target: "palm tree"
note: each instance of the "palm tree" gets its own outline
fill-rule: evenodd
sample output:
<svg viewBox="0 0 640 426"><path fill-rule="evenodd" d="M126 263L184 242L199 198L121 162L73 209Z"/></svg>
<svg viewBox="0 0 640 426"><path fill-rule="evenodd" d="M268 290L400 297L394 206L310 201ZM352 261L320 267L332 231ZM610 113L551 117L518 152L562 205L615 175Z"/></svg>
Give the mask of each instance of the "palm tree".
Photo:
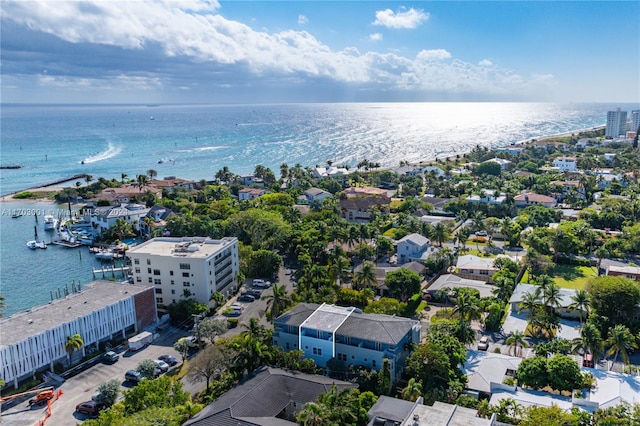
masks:
<svg viewBox="0 0 640 426"><path fill-rule="evenodd" d="M241 287L244 283L246 279L246 277L244 273L240 271L238 271L235 277L236 281L238 287Z"/></svg>
<svg viewBox="0 0 640 426"><path fill-rule="evenodd" d="M625 364L629 364L629 357L627 351L628 350L636 347L634 340L634 337L628 328L625 325L619 324L609 330L609 336L605 343L609 348L607 352L608 356L614 355L614 357L610 367L610 371L617 360L618 355L622 354L622 358Z"/></svg>
<svg viewBox="0 0 640 426"><path fill-rule="evenodd" d="M67 350L69 363L71 363L71 357L74 352L82 348L84 344L83 340L80 334L75 334L68 337L65 346L66 352Z"/></svg>
<svg viewBox="0 0 640 426"><path fill-rule="evenodd" d="M468 226L464 226L460 228L459 228L456 234L457 236L458 242L462 247L464 250L466 247L466 243L472 232L470 228Z"/></svg>
<svg viewBox="0 0 640 426"><path fill-rule="evenodd" d="M278 317L284 308L289 304L289 299L286 291L286 287L283 283L282 285L274 284L272 288L272 294L265 297L267 309L270 313L272 323Z"/></svg>
<svg viewBox="0 0 640 426"><path fill-rule="evenodd" d="M414 378L410 378L406 387L402 389L401 396L402 399L413 402L417 400L418 397L422 396L422 387L421 383Z"/></svg>
<svg viewBox="0 0 640 426"><path fill-rule="evenodd" d="M592 354L594 362L597 362L604 350L604 344L599 330L593 323L587 322L582 328L580 337L575 338L572 342L574 352L581 352L584 354Z"/></svg>
<svg viewBox="0 0 640 426"><path fill-rule="evenodd" d="M525 335L519 331L515 331L507 338L505 342L509 347L509 354L511 354L511 350L514 349L514 356L522 357L522 348L529 347L525 340Z"/></svg>
<svg viewBox="0 0 640 426"><path fill-rule="evenodd" d="M127 180L128 175L125 173L121 173L121 183L124 184L125 180L126 178Z"/></svg>
<svg viewBox="0 0 640 426"><path fill-rule="evenodd" d="M139 188L139 192L142 192L142 189L146 186L147 186L149 180L147 176L148 175L144 175L140 174L142 175L137 175L136 181L137 181Z"/></svg>
<svg viewBox="0 0 640 426"><path fill-rule="evenodd" d="M370 261L365 261L361 266L360 271L356 272L354 279L354 283L356 286L361 288L366 287L373 287L377 285L377 281L375 273L375 264Z"/></svg>
<svg viewBox="0 0 640 426"><path fill-rule="evenodd" d="M534 315L536 308L540 305L539 294L538 288L536 291L531 293L527 293L522 297L522 301L520 303L518 313L522 311L528 311L528 317L530 318Z"/></svg>
<svg viewBox="0 0 640 426"><path fill-rule="evenodd" d="M438 223L433 227L431 235L431 239L439 243L439 246L442 247L442 243L450 238L451 233L447 227L442 223Z"/></svg>
<svg viewBox="0 0 640 426"><path fill-rule="evenodd" d="M589 314L591 305L591 299L589 294L585 289L581 289L576 291L576 292L571 298L573 302L569 307L580 311L580 322L582 326L583 320L583 314Z"/></svg>
<svg viewBox="0 0 640 426"><path fill-rule="evenodd" d="M350 261L344 256L337 256L331 261L330 266L330 272L332 279L336 280L336 285L340 286L343 279L349 276L349 267Z"/></svg>
<svg viewBox="0 0 640 426"><path fill-rule="evenodd" d="M153 170L155 169L150 169L147 171L147 175L152 181L157 175L157 171Z"/></svg>
<svg viewBox="0 0 640 426"><path fill-rule="evenodd" d="M309 403L305 404L301 411L297 414L296 418L299 423L303 426L320 426L325 424L327 420L328 414L323 406L319 404L314 402Z"/></svg>
<svg viewBox="0 0 640 426"><path fill-rule="evenodd" d="M470 297L467 292L460 292L457 296L455 302L455 306L452 313L460 316L460 329L459 329L461 340L463 343L473 342L474 337L469 334L470 324L473 320L478 320L481 316L481 310L477 303L477 301L474 297Z"/></svg>
<svg viewBox="0 0 640 426"><path fill-rule="evenodd" d="M561 290L559 286L552 282L543 288L542 293L542 297L545 308L549 312L553 312L555 307L556 308L560 306L561 298Z"/></svg>

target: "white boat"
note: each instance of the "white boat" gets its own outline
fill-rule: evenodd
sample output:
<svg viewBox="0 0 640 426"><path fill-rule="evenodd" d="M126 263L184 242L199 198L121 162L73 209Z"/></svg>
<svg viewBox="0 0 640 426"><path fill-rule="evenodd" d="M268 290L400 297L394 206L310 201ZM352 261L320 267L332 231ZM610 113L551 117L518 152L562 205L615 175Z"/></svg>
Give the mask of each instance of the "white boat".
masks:
<svg viewBox="0 0 640 426"><path fill-rule="evenodd" d="M38 249L46 249L47 247L46 243L44 241L40 241L32 240L26 243L27 247L32 250Z"/></svg>
<svg viewBox="0 0 640 426"><path fill-rule="evenodd" d="M44 218L44 227L45 231L54 230L56 229L58 222L58 221L54 216L50 215L45 215Z"/></svg>
<svg viewBox="0 0 640 426"><path fill-rule="evenodd" d="M101 250L95 254L96 258L102 260L112 260L114 257L114 252L109 250Z"/></svg>

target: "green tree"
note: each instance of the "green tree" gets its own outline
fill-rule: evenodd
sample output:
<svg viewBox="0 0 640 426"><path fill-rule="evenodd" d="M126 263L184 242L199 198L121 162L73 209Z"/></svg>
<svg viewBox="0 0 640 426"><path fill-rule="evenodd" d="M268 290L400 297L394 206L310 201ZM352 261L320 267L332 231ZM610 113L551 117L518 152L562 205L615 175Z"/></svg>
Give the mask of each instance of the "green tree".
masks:
<svg viewBox="0 0 640 426"><path fill-rule="evenodd" d="M398 269L398 270L387 273L385 280L385 284L388 288L391 296L398 299L402 302L407 302L411 296L419 292L420 290L422 279L420 275L413 271L403 268Z"/></svg>
<svg viewBox="0 0 640 426"><path fill-rule="evenodd" d="M604 343L599 330L593 323L588 322L581 327L580 337L575 338L572 342L574 352L581 352L584 354L592 354L594 362L597 362L604 352Z"/></svg>
<svg viewBox="0 0 640 426"><path fill-rule="evenodd" d="M416 379L412 377L409 380L406 387L402 389L401 394L401 398L408 401L415 402L418 398L418 397L422 396L422 387L421 383L416 380Z"/></svg>
<svg viewBox="0 0 640 426"><path fill-rule="evenodd" d="M583 381L579 366L577 362L568 356L563 354L557 354L547 361L547 367L549 384L551 388L560 391L571 391L580 387Z"/></svg>
<svg viewBox="0 0 640 426"><path fill-rule="evenodd" d="M101 383L98 387L98 391L100 395L101 402L107 406L111 406L115 403L120 392L120 382L114 379L106 382Z"/></svg>
<svg viewBox="0 0 640 426"><path fill-rule="evenodd" d="M208 339L210 343L214 343L216 337L223 333L227 330L227 325L226 321L218 319L210 318L205 318L198 323L198 330L199 336L203 337Z"/></svg>
<svg viewBox="0 0 640 426"><path fill-rule="evenodd" d="M371 313L391 315L401 316L405 310L408 304L399 302L397 299L382 297L380 299L372 301L364 308L364 313Z"/></svg>
<svg viewBox="0 0 640 426"><path fill-rule="evenodd" d="M174 345L174 349L181 354L182 358L182 359L183 364L185 360L190 347L189 342L185 339L179 339Z"/></svg>
<svg viewBox="0 0 640 426"><path fill-rule="evenodd" d="M633 325L633 317L637 306L640 302L640 284L628 278L617 276L605 276L591 279L586 285L586 289L591 297L591 305L596 314L605 318L605 326L611 326L618 324L629 326Z"/></svg>
<svg viewBox="0 0 640 426"><path fill-rule="evenodd" d="M451 232L448 227L443 224L444 223L438 222L432 229L430 237L433 241L437 242L440 247L442 247L442 243L449 240L451 237Z"/></svg>
<svg viewBox="0 0 640 426"><path fill-rule="evenodd" d="M165 375L155 380L144 380L134 387L125 393L123 404L125 409L125 413L130 414L141 412L149 408L154 407L174 408L184 404L191 399L188 392L182 390L182 383L178 380L173 380Z"/></svg>
<svg viewBox="0 0 640 426"><path fill-rule="evenodd" d="M286 291L286 287L283 283L283 285L274 284L272 287L272 291L271 294L265 297L266 302L267 310L272 322L290 305L291 301Z"/></svg>
<svg viewBox="0 0 640 426"><path fill-rule="evenodd" d="M65 343L65 350L67 351L69 364L71 362L71 357L76 350L80 350L84 345L84 342L80 334L75 334L68 337Z"/></svg>
<svg viewBox="0 0 640 426"><path fill-rule="evenodd" d="M509 349L509 353L511 353L513 348L514 356L522 356L522 349L528 346L523 333L516 330L507 338L505 342Z"/></svg>
<svg viewBox="0 0 640 426"><path fill-rule="evenodd" d="M481 319L481 311L477 299L466 292L459 292L455 300L455 305L453 311L454 314L459 316L459 333L458 338L462 337L461 341L464 343L470 343L475 339L475 335L470 335L466 332L470 327L471 321Z"/></svg>
<svg viewBox="0 0 640 426"><path fill-rule="evenodd" d="M532 405L524 409L521 421L519 422L519 426L579 426L584 424L580 422L580 417L573 413L564 410L556 405L554 405L547 407Z"/></svg>
<svg viewBox="0 0 640 426"><path fill-rule="evenodd" d="M299 424L303 426L321 426L326 424L326 419L328 415L328 411L324 405L312 402L305 404L301 411L295 416Z"/></svg>
<svg viewBox="0 0 640 426"><path fill-rule="evenodd" d="M157 368L156 364L153 360L147 359L140 362L135 370L141 374L142 378L151 379L155 378L155 372Z"/></svg>
<svg viewBox="0 0 640 426"><path fill-rule="evenodd" d="M580 322L582 326L584 318L589 313L591 306L591 302L589 293L583 289L578 289L575 294L571 296L572 302L569 307L576 310L580 310Z"/></svg>
<svg viewBox="0 0 640 426"><path fill-rule="evenodd" d="M609 356L614 355L611 365L610 370L612 369L620 353L625 364L629 364L629 358L627 350L637 347L636 346L634 337L627 326L620 324L618 324L609 330L609 335L606 341L606 346L609 348L607 352Z"/></svg>
<svg viewBox="0 0 640 426"><path fill-rule="evenodd" d="M536 389L540 389L546 386L549 382L547 366L547 361L546 357L536 356L535 357L523 359L517 370L518 383L523 386L527 386Z"/></svg>
<svg viewBox="0 0 640 426"><path fill-rule="evenodd" d="M147 176L148 176L150 180L152 180L156 178L158 174L156 170L152 169L148 169L150 170L147 170Z"/></svg>
<svg viewBox="0 0 640 426"><path fill-rule="evenodd" d="M390 359L384 358L382 368L378 371L377 388L378 391L377 394L382 395L387 395L390 389L392 383L391 380L391 376L389 360Z"/></svg>
<svg viewBox="0 0 640 426"><path fill-rule="evenodd" d="M377 286L377 281L375 273L375 263L368 261L362 263L360 270L355 273L354 279L354 283L358 288L375 287Z"/></svg>
<svg viewBox="0 0 640 426"><path fill-rule="evenodd" d="M502 170L501 165L494 161L485 161L475 166L473 170L474 175L480 176L484 175L495 176L500 176Z"/></svg>

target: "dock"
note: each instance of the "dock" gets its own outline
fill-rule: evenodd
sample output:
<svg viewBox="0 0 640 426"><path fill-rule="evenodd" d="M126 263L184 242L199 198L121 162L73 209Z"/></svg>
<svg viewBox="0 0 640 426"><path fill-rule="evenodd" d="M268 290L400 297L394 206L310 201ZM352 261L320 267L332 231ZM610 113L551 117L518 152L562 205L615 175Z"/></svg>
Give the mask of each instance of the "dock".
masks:
<svg viewBox="0 0 640 426"><path fill-rule="evenodd" d="M92 268L93 278L95 280L97 274L102 274L102 278L106 280L106 276L110 273L112 278L115 278L115 272L121 272L123 278L126 278L128 272L131 267L125 266L122 267L104 267L96 269L97 268Z"/></svg>
<svg viewBox="0 0 640 426"><path fill-rule="evenodd" d="M52 241L51 244L53 244L63 246L69 248L75 248L80 247L83 245L81 243L75 242L74 243L67 241L62 240L58 240L56 241Z"/></svg>

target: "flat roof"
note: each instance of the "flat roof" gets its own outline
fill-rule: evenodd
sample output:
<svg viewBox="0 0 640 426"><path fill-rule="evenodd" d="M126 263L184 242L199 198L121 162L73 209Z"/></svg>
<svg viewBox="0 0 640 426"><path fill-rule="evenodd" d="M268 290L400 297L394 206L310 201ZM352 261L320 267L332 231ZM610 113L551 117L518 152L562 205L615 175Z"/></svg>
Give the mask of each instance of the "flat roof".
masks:
<svg viewBox="0 0 640 426"><path fill-rule="evenodd" d="M54 300L46 304L0 319L0 347L11 345L59 326L121 301L152 288L151 286L118 283L104 280L98 280L82 285L80 292L70 294L64 298Z"/></svg>
<svg viewBox="0 0 640 426"><path fill-rule="evenodd" d="M348 308L324 304L319 307L306 319L302 325L304 327L316 330L327 331L332 333L336 331L351 314L356 308Z"/></svg>
<svg viewBox="0 0 640 426"><path fill-rule="evenodd" d="M189 258L206 259L238 240L234 237L227 237L217 240L205 237L157 237L131 248L126 252L129 257L136 254L140 254Z"/></svg>

